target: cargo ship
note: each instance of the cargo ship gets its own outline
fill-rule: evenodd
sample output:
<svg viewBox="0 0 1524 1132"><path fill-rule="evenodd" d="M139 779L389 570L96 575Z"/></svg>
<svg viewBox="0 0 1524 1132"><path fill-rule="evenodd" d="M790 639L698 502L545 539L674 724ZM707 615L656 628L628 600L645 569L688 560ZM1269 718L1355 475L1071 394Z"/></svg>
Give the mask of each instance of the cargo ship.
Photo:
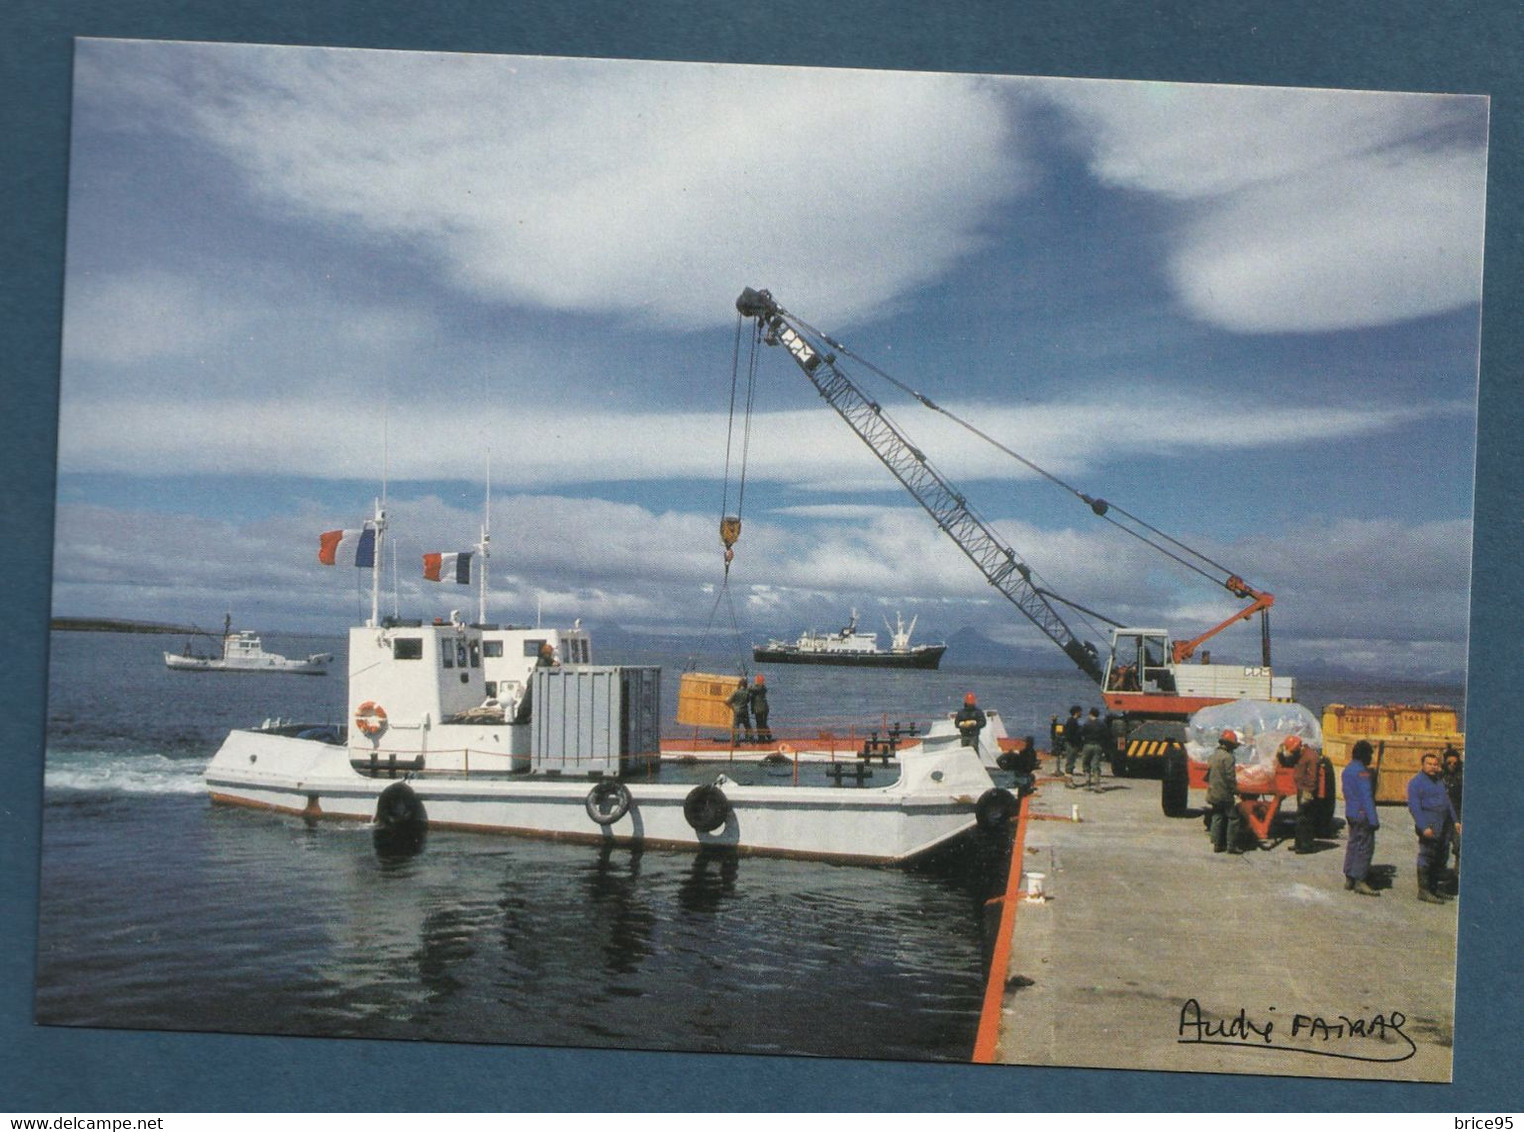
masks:
<svg viewBox="0 0 1524 1132"><path fill-rule="evenodd" d="M895 626L890 627L891 643L888 649L879 648L877 633L858 631L858 613L853 609L848 625L833 633L817 633L806 629L794 643L771 639L766 646L753 646L753 660L762 663L785 663L923 669L937 669L947 646L943 644L913 646L910 641L916 618L907 627L897 612Z"/></svg>

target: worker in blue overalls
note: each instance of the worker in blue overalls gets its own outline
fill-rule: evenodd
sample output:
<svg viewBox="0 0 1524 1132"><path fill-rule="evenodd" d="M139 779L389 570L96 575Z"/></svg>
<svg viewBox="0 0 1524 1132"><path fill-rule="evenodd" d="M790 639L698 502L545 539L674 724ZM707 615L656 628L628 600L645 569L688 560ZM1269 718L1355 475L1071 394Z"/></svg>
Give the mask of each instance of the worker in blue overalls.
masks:
<svg viewBox="0 0 1524 1132"><path fill-rule="evenodd" d="M1423 755L1420 772L1408 783L1407 800L1419 841L1416 861L1419 901L1431 903L1443 903L1447 898L1438 891L1440 875L1447 861L1450 836L1460 829L1453 804L1443 782L1440 756L1436 752Z"/></svg>

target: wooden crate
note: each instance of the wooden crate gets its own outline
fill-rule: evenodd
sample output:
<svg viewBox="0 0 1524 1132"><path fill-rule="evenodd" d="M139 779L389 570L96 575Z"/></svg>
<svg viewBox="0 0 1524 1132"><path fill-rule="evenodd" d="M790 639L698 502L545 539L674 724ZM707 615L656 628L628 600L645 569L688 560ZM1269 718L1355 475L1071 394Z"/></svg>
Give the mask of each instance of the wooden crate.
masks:
<svg viewBox="0 0 1524 1132"><path fill-rule="evenodd" d="M730 728L733 712L727 702L730 695L744 684L744 678L738 675L720 675L700 673L686 673L681 676L678 702L677 723L690 726Z"/></svg>
<svg viewBox="0 0 1524 1132"><path fill-rule="evenodd" d="M1323 752L1340 771L1348 765L1354 744L1362 738L1370 742L1376 753L1371 768L1376 772L1375 793L1377 803L1405 804L1408 783L1421 769L1423 755L1442 754L1448 745L1464 754L1464 734L1458 730L1458 712L1444 705L1384 705L1357 707L1335 704L1326 707L1323 717Z"/></svg>

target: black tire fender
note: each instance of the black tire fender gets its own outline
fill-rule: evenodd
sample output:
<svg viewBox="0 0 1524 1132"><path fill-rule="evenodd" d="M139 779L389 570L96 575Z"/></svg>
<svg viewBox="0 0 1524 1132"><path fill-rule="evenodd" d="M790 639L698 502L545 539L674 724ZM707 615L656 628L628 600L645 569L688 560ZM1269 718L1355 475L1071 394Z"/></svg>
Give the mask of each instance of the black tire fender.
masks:
<svg viewBox="0 0 1524 1132"><path fill-rule="evenodd" d="M407 781L393 782L378 797L375 818L375 824L378 829L386 831L423 827L427 825L427 814L424 805Z"/></svg>
<svg viewBox="0 0 1524 1132"><path fill-rule="evenodd" d="M590 819L597 825L609 826L621 819L629 811L632 801L630 792L624 784L614 779L602 779L591 788L585 799L585 809Z"/></svg>
<svg viewBox="0 0 1524 1132"><path fill-rule="evenodd" d="M1014 794L1002 787L992 787L984 792L977 801L975 807L976 824L982 829L992 833L1000 831L1019 814L1020 803Z"/></svg>
<svg viewBox="0 0 1524 1132"><path fill-rule="evenodd" d="M684 818L695 831L702 833L714 832L724 826L731 812L731 806L722 789L716 784L696 786L687 796L683 805Z"/></svg>
<svg viewBox="0 0 1524 1132"><path fill-rule="evenodd" d="M1322 756L1319 763L1321 796L1316 799L1315 822L1315 835L1321 838L1333 837L1334 832L1334 820L1337 808L1336 787L1336 768L1328 757Z"/></svg>
<svg viewBox="0 0 1524 1132"><path fill-rule="evenodd" d="M1182 747L1177 744L1170 746L1165 755L1161 787L1161 804L1164 815L1168 817L1179 817L1187 814L1189 790L1189 772L1186 753Z"/></svg>

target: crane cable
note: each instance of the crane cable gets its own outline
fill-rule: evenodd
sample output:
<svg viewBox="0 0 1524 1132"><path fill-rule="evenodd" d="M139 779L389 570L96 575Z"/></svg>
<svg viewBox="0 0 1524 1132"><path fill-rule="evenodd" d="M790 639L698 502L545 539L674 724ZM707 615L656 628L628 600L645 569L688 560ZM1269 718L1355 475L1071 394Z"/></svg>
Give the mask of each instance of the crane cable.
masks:
<svg viewBox="0 0 1524 1132"><path fill-rule="evenodd" d="M1236 580L1235 572L1121 507L1082 491L1018 453L972 424L886 372L848 347L788 312L784 312L807 331L915 399L927 408L935 411L1087 504L1094 514L1188 569L1218 584L1223 584L1223 579L1214 576L1207 570L1114 518L1110 513L1114 511L1161 539Z"/></svg>
<svg viewBox="0 0 1524 1132"><path fill-rule="evenodd" d="M729 573L734 556L733 545L740 535L758 361L758 330L752 335L742 416L736 506L733 514L730 508L730 495L732 452L736 445L736 414L740 369L740 360L743 317L738 313L734 340L720 527L721 541L724 546L723 575L704 632L688 666L689 672L694 670L698 656L707 644L721 601L726 605L742 676L747 672L745 652L729 586Z"/></svg>

